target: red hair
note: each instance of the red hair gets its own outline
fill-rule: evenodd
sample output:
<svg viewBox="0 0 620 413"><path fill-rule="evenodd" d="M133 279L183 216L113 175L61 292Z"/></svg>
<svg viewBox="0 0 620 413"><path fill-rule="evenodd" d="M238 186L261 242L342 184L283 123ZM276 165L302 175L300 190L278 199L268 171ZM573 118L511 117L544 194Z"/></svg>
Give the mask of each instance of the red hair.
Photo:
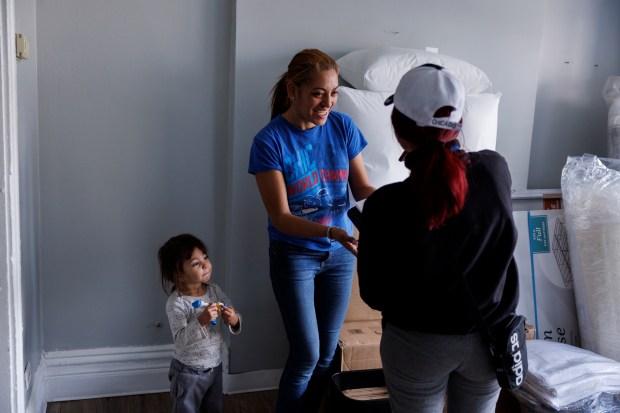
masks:
<svg viewBox="0 0 620 413"><path fill-rule="evenodd" d="M468 191L467 172L468 160L464 151L460 150L457 138L458 131L428 127L419 127L415 122L404 115L395 108L392 113L392 122L396 134L400 139L412 143L415 149L406 156L405 165L411 170L410 181L418 201L424 227L430 230L438 229L451 217L460 213L464 206ZM439 110L436 116L440 115Z"/></svg>

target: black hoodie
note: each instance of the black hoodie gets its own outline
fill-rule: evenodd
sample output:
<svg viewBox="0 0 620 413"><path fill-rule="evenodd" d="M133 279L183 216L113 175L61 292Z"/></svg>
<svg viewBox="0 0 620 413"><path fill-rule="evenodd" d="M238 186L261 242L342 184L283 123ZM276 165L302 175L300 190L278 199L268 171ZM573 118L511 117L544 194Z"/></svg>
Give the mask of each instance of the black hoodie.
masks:
<svg viewBox="0 0 620 413"><path fill-rule="evenodd" d="M379 188L364 204L358 250L358 271L361 297L371 307L382 312L384 323L392 323L404 329L441 334L466 334L476 330L476 316L467 300L462 281L463 273L490 327L515 310L518 302L518 273L513 255L517 239L517 233L512 214L511 179L505 159L496 152L486 150L468 153L470 161L467 171L469 189L464 208L459 214L447 220L441 228L431 231L422 228L415 196L407 180Z"/></svg>

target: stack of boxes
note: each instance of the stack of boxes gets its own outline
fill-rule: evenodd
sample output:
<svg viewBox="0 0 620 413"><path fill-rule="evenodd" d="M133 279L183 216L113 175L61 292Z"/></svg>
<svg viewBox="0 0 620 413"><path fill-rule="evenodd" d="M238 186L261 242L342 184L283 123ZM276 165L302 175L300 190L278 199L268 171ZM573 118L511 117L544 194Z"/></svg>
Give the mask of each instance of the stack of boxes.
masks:
<svg viewBox="0 0 620 413"><path fill-rule="evenodd" d="M331 411L348 411L382 413L390 413L389 398L385 384L380 356L380 344L382 332L381 319L381 313L368 307L360 297L357 269L355 268L350 301L345 319L339 337L340 368L341 372L333 376L331 386Z"/></svg>
<svg viewBox="0 0 620 413"><path fill-rule="evenodd" d="M379 346L382 332L381 321L381 313L368 307L360 297L357 270L355 270L350 302L343 326L340 333L339 342L341 358L341 371L362 370L381 368L382 366L379 351Z"/></svg>

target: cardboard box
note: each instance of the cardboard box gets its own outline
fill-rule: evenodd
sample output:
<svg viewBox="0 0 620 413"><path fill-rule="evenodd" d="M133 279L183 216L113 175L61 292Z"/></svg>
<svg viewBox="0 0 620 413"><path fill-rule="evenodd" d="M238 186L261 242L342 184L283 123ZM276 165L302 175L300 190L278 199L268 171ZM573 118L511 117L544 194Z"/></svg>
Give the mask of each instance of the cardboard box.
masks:
<svg viewBox="0 0 620 413"><path fill-rule="evenodd" d="M519 272L520 296L517 312L526 316L529 323L535 326L535 338L566 343L580 347L580 337L570 263L567 236L564 224L563 210L517 211L513 212L519 235L515 255Z"/></svg>
<svg viewBox="0 0 620 413"><path fill-rule="evenodd" d="M382 368L379 350L379 346L382 332L381 323L382 316L380 311L371 309L360 297L358 276L356 267L354 273L351 296L344 322L340 333L339 340L340 353L341 361L340 360L341 371L361 370ZM354 235L357 239L359 235L356 229Z"/></svg>
<svg viewBox="0 0 620 413"><path fill-rule="evenodd" d="M380 311L371 309L361 298L360 295L357 268L355 268L350 301L349 303L347 312L345 318L345 322L360 321L381 320L382 316Z"/></svg>
<svg viewBox="0 0 620 413"><path fill-rule="evenodd" d="M389 399L389 395L386 386L381 387L369 387L343 390L342 393L347 397L354 400L364 401L371 400L378 400Z"/></svg>
<svg viewBox="0 0 620 413"><path fill-rule="evenodd" d="M345 322L341 330L339 341L341 359L340 366L342 371L376 369L382 367L379 349L382 332L381 322L377 320L359 321Z"/></svg>

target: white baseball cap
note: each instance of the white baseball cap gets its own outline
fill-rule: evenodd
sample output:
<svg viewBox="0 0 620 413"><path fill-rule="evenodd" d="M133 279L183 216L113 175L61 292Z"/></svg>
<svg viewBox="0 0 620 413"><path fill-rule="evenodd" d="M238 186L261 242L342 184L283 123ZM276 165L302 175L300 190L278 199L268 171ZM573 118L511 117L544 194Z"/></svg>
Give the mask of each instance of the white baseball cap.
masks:
<svg viewBox="0 0 620 413"><path fill-rule="evenodd" d="M460 131L465 99L465 90L461 81L452 73L440 66L432 64L426 64L412 69L405 74L401 79L394 94L386 99L385 106L393 103L396 109L422 127L432 127ZM454 108L448 117L435 117L436 111L445 105Z"/></svg>

